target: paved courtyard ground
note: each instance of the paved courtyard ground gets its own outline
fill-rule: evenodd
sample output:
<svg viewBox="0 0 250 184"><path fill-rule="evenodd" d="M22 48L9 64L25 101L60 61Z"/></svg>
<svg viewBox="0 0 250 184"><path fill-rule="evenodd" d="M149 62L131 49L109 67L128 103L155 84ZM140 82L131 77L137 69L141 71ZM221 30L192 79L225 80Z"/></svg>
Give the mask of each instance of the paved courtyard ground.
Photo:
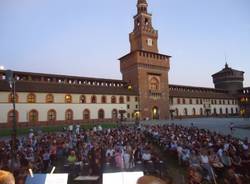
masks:
<svg viewBox="0 0 250 184"><path fill-rule="evenodd" d="M191 122L192 123L199 128L209 129L209 130L218 132L218 133L226 135L231 134L230 127L230 123L234 123L235 129L234 127L233 136L238 138L243 139L247 137L250 141L250 119L242 118L194 118L190 119L184 119L180 120L178 119L166 121L145 121L141 123L146 124L169 124L173 123L177 125L190 126L191 126Z"/></svg>

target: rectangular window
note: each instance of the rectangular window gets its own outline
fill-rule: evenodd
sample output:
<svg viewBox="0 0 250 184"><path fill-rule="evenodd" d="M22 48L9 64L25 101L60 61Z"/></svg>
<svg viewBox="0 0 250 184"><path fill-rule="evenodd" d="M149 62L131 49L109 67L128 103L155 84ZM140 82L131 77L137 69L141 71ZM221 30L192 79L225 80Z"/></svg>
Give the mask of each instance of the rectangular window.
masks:
<svg viewBox="0 0 250 184"><path fill-rule="evenodd" d="M171 106L173 103L173 99L174 98L170 97L170 102Z"/></svg>
<svg viewBox="0 0 250 184"><path fill-rule="evenodd" d="M127 96L127 102L130 102L130 96Z"/></svg>

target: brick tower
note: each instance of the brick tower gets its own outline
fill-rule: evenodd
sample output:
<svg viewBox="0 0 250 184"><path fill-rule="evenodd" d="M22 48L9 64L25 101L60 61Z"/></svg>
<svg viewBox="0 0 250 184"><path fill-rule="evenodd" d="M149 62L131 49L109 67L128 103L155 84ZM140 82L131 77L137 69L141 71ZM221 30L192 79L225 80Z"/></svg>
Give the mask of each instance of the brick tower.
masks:
<svg viewBox="0 0 250 184"><path fill-rule="evenodd" d="M123 80L131 84L134 89L138 91L139 97L139 104L140 118L143 119L147 118L152 119L164 119L169 118L169 93L168 74L169 68L170 56L161 54L158 51L158 32L153 28L152 23L152 15L147 12L148 5L146 0L138 0L137 7L137 13L134 17L134 29L129 36L131 49L130 53L120 58L120 68L123 78Z"/></svg>
<svg viewBox="0 0 250 184"><path fill-rule="evenodd" d="M220 71L212 75L214 84L216 89L222 89L227 90L232 94L237 94L239 90L243 89L244 73L243 71L236 70L228 66L228 64L226 63L224 68Z"/></svg>

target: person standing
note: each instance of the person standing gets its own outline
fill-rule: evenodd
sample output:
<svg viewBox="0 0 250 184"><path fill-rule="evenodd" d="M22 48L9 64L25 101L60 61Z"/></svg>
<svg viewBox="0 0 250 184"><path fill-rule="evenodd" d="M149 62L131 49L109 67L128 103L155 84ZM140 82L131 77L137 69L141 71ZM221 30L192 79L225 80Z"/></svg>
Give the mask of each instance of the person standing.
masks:
<svg viewBox="0 0 250 184"><path fill-rule="evenodd" d="M130 165L132 165L130 163L131 159L130 158L130 154L126 151L125 151L123 156L124 164L125 169L130 169Z"/></svg>
<svg viewBox="0 0 250 184"><path fill-rule="evenodd" d="M233 134L234 124L232 121L230 124L230 128L231 134Z"/></svg>
<svg viewBox="0 0 250 184"><path fill-rule="evenodd" d="M80 133L80 124L77 124L76 127L75 132L78 136Z"/></svg>

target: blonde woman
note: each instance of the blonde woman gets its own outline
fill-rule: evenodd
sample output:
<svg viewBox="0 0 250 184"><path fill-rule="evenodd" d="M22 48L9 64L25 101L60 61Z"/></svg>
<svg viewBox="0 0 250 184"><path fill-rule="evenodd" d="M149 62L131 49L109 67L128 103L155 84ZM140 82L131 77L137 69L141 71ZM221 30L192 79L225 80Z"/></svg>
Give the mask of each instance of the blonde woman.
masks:
<svg viewBox="0 0 250 184"><path fill-rule="evenodd" d="M15 180L13 175L9 172L8 171L0 170L0 184L15 184Z"/></svg>

